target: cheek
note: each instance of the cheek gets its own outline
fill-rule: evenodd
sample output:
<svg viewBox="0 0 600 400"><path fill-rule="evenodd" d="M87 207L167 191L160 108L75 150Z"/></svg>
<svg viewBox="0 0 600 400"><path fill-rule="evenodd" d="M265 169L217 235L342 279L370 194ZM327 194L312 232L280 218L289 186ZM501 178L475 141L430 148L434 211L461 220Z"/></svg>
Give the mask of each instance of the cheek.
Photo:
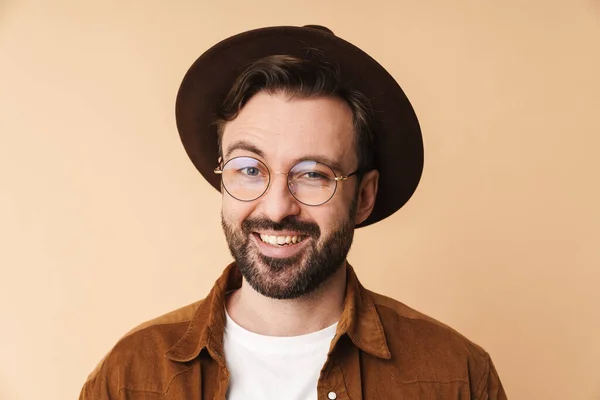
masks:
<svg viewBox="0 0 600 400"><path fill-rule="evenodd" d="M318 224L321 231L321 236L322 238L330 236L331 232L339 226L341 222L347 219L347 212L345 206L334 203L332 198L332 200L324 205L317 207L310 212L310 219L317 224Z"/></svg>
<svg viewBox="0 0 600 400"><path fill-rule="evenodd" d="M254 208L253 202L249 203L243 202L233 199L228 195L224 194L222 198L222 214L225 219L231 224L236 226L240 226L242 221L248 217L251 213Z"/></svg>
<svg viewBox="0 0 600 400"><path fill-rule="evenodd" d="M333 198L327 204L331 206L334 210L333 212L336 216L335 218L338 220L347 218L353 203L356 197L356 188L353 182L346 181L339 185Z"/></svg>

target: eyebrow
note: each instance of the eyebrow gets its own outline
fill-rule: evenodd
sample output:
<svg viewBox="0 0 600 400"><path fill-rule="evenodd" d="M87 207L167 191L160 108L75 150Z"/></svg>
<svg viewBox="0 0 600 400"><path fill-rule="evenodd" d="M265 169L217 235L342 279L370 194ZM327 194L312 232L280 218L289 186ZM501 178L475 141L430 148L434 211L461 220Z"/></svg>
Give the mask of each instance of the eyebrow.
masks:
<svg viewBox="0 0 600 400"><path fill-rule="evenodd" d="M230 145L227 150L225 154L225 159L228 159L232 153L236 150L242 150L250 152L255 154L262 158L266 157L265 156L264 152L260 149L254 145L246 141L237 141Z"/></svg>

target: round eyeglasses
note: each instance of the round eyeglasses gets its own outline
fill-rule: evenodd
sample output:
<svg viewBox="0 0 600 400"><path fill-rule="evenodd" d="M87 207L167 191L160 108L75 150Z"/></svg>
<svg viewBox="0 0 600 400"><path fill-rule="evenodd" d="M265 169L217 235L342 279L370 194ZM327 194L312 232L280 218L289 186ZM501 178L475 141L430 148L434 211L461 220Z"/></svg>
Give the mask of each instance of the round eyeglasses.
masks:
<svg viewBox="0 0 600 400"><path fill-rule="evenodd" d="M338 182L344 181L356 174L358 170L344 176L336 176L332 168L316 161L308 160L300 162L291 168L288 173L274 172L278 174L287 175L287 185L293 197L301 203L310 206L319 206L329 201L335 194ZM213 173L222 175L222 185L229 195L238 200L247 202L256 200L266 193L269 187L271 179L271 173L264 163L252 157L236 157L229 160L215 169Z"/></svg>

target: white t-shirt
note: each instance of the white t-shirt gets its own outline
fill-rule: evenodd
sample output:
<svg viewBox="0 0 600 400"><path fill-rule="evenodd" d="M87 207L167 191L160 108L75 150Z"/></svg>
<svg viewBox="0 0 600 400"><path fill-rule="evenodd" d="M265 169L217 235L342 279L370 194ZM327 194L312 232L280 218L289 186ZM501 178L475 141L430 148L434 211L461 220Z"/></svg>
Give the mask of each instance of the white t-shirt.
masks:
<svg viewBox="0 0 600 400"><path fill-rule="evenodd" d="M224 340L224 349L227 366L230 373L230 378L227 396L227 400L251 400L255 399L276 400L317 400L317 385L320 372L326 360L331 341L335 335L337 323L317 332L293 337L277 337L260 335L249 331L236 324L227 313Z"/></svg>

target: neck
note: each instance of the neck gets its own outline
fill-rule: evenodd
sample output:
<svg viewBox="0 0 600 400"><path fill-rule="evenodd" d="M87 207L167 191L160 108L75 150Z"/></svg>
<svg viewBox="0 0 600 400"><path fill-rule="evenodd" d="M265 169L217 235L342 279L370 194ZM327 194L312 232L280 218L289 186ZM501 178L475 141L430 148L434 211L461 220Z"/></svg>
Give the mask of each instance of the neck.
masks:
<svg viewBox="0 0 600 400"><path fill-rule="evenodd" d="M239 325L248 330L259 334L271 336L296 336L311 333L325 328L337 322L342 314L346 287L346 268L345 263L332 277L313 292L300 298L287 300L279 300L266 297L255 291L244 279L241 288L229 295L226 304L227 310L231 318Z"/></svg>

